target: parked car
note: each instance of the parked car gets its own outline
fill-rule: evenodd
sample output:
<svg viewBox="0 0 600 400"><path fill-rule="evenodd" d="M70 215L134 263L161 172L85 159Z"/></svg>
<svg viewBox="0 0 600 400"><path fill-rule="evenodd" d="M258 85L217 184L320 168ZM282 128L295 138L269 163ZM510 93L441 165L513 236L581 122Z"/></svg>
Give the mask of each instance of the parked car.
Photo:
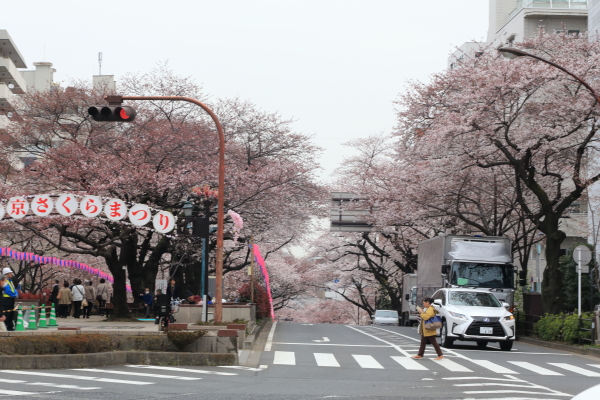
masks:
<svg viewBox="0 0 600 400"><path fill-rule="evenodd" d="M485 348L489 342L499 342L501 350L511 351L515 337L515 322L513 314L506 309L510 306L506 303L502 303L487 289L443 288L433 294L434 306L439 312L443 325L440 332L442 346L450 348L456 340L467 341L476 341L478 348Z"/></svg>
<svg viewBox="0 0 600 400"><path fill-rule="evenodd" d="M399 326L399 316L397 310L377 310L373 316L372 314L372 321L373 325L388 325Z"/></svg>

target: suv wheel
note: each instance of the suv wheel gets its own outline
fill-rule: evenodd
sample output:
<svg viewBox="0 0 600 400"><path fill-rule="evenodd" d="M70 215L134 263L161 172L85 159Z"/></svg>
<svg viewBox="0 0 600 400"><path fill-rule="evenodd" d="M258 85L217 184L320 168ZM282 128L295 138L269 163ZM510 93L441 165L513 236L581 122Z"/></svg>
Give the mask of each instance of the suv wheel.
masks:
<svg viewBox="0 0 600 400"><path fill-rule="evenodd" d="M513 341L506 341L498 343L500 344L500 346L501 350L505 351L509 351L512 349L513 345Z"/></svg>
<svg viewBox="0 0 600 400"><path fill-rule="evenodd" d="M443 324L441 330L441 343L442 347L449 348L453 346L454 340L454 339L448 337L447 323L444 319Z"/></svg>

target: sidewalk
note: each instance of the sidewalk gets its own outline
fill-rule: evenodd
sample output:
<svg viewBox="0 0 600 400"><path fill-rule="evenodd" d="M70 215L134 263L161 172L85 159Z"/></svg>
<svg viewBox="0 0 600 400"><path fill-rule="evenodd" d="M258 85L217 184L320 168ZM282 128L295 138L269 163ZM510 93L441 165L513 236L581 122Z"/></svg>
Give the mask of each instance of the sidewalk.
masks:
<svg viewBox="0 0 600 400"><path fill-rule="evenodd" d="M39 328L36 330L26 330L23 332L1 332L0 336L12 336L34 334L46 334L58 332L65 333L69 332L74 333L78 331L72 330L58 330L58 328L79 328L79 332L84 333L118 333L130 335L138 335L159 334L159 327L153 321L130 321L124 322L106 321L104 316L93 315L88 319L77 319L70 317L65 319L61 318L57 318L58 327Z"/></svg>

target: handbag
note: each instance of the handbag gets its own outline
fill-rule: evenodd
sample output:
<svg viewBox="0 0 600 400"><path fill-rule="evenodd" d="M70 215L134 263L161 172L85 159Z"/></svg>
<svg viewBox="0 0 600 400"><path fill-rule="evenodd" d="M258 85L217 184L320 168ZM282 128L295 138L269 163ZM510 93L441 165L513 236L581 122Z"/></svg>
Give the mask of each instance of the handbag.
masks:
<svg viewBox="0 0 600 400"><path fill-rule="evenodd" d="M82 302L82 308L85 307L89 306L88 305L88 302L86 298L84 298Z"/></svg>
<svg viewBox="0 0 600 400"><path fill-rule="evenodd" d="M441 317L437 316L435 316L426 321L424 321L424 328L427 330L436 330L441 328L442 326L442 321Z"/></svg>

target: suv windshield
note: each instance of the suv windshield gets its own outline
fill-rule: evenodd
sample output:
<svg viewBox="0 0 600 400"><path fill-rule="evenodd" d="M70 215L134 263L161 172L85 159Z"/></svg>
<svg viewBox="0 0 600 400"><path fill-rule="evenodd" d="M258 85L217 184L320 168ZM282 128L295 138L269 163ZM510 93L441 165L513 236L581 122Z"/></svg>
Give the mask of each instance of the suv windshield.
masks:
<svg viewBox="0 0 600 400"><path fill-rule="evenodd" d="M471 262L456 262L452 264L451 285L475 287L496 288L513 288L513 265L494 264Z"/></svg>
<svg viewBox="0 0 600 400"><path fill-rule="evenodd" d="M468 306L491 307L500 307L502 306L495 296L490 293L477 292L459 291L450 291L448 300L449 304L456 305Z"/></svg>
<svg viewBox="0 0 600 400"><path fill-rule="evenodd" d="M385 318L398 318L398 314L397 311L376 311L375 315L376 317Z"/></svg>

